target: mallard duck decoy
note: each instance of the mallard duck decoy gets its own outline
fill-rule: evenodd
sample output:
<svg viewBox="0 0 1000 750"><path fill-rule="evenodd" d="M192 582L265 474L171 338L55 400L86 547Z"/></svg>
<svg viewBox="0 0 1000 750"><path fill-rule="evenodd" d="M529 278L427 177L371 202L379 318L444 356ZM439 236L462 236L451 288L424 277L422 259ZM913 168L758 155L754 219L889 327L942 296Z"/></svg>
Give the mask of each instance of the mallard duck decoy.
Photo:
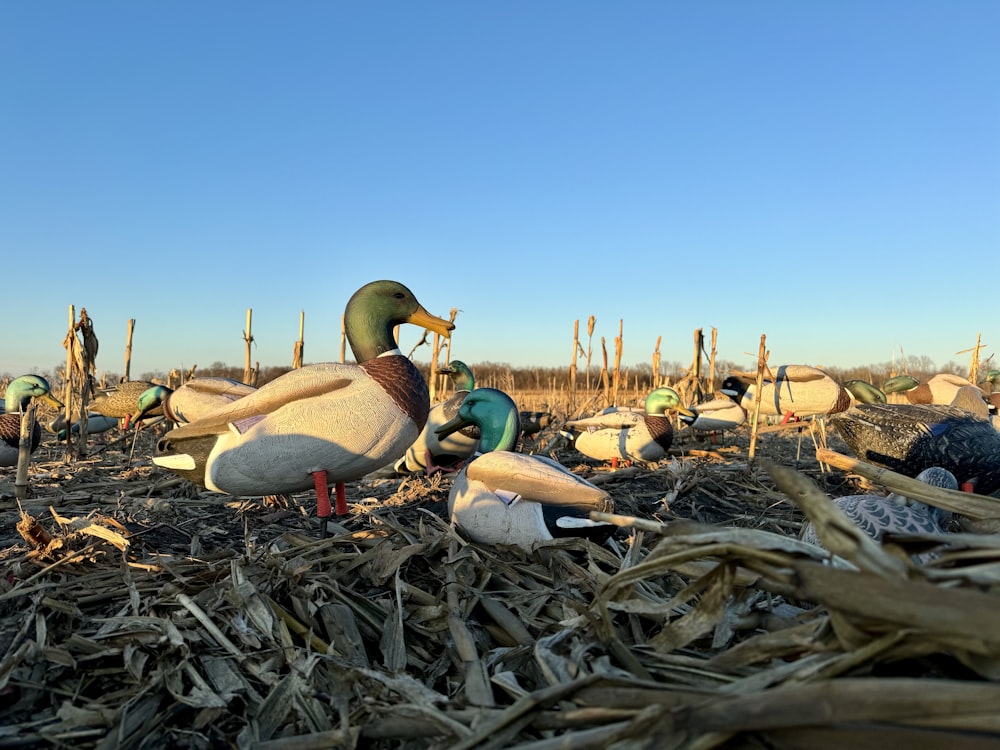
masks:
<svg viewBox="0 0 1000 750"><path fill-rule="evenodd" d="M939 373L923 382L910 375L899 375L888 379L883 383L882 390L888 394L899 394L896 400L903 398L907 403L918 404L935 404L957 406L984 418L988 418L990 412L989 403L983 390L966 379L951 373Z"/></svg>
<svg viewBox="0 0 1000 750"><path fill-rule="evenodd" d="M836 413L848 409L852 403L851 393L837 380L821 369L808 365L781 365L774 372L774 378L765 378L762 382L759 414L763 416L782 416L786 421L795 418ZM730 375L721 384L721 392L739 402L748 413L753 413L756 401L756 379L744 373Z"/></svg>
<svg viewBox="0 0 1000 750"><path fill-rule="evenodd" d="M832 500L860 530L876 541L882 541L885 534L923 534L946 533L952 512L922 502L910 500L902 495L892 493L885 496L868 494L843 496ZM925 469L917 474L915 478L931 486L954 490L958 490L958 483L954 475L945 468L934 466ZM810 522L803 527L801 535L803 541L822 546L814 525Z"/></svg>
<svg viewBox="0 0 1000 750"><path fill-rule="evenodd" d="M114 388L104 391L87 406L88 410L104 416L121 420L123 429L127 430L133 422L148 418L163 416L162 399L169 391L166 387L144 380L129 380L121 383ZM140 398L146 399L140 406Z"/></svg>
<svg viewBox="0 0 1000 750"><path fill-rule="evenodd" d="M163 386L155 386L141 395L139 401L140 411L152 408L157 403L162 404L162 410L165 417L175 424L183 424L195 421L213 410L252 393L258 389L235 379L218 376L200 376L188 380L176 389L172 390Z"/></svg>
<svg viewBox="0 0 1000 750"><path fill-rule="evenodd" d="M32 398L38 399L56 408L62 408L63 404L51 394L48 381L41 376L30 374L13 379L7 386L4 399L4 413L0 415L0 466L16 466L18 462L22 413L28 406ZM30 442L30 450L33 453L41 442L41 424L36 420L33 427Z"/></svg>
<svg viewBox="0 0 1000 750"><path fill-rule="evenodd" d="M876 386L867 381L859 379L853 379L844 381L843 386L848 392L852 400L852 405L856 403L886 403L887 399L886 394Z"/></svg>
<svg viewBox="0 0 1000 750"><path fill-rule="evenodd" d="M400 458L425 425L429 409L428 387L418 369L398 348L393 335L394 326L405 323L422 326L449 338L455 324L427 313L407 287L395 281L381 280L362 286L348 301L344 316L346 334L357 364L322 363L291 370L248 394L192 422L175 428L160 439L153 462L212 490L232 495L265 495L294 493L316 487L317 511L326 534L326 519L330 514L328 482L336 483L338 515L347 513L344 485Z"/></svg>
<svg viewBox="0 0 1000 750"><path fill-rule="evenodd" d="M1000 487L1000 435L988 421L957 407L927 404L859 404L849 410L833 416L832 423L842 438L858 459L913 477L925 469L936 466L946 469L955 475L960 484L971 483L977 494L990 494Z"/></svg>
<svg viewBox="0 0 1000 750"><path fill-rule="evenodd" d="M583 536L600 543L608 539L617 527L589 520L590 511L612 512L613 504L609 494L583 479L548 457L514 452L520 430L518 410L513 400L505 392L491 388L478 388L466 396L453 420L437 428L438 434L443 437L470 425L476 425L481 432L480 453L458 471L449 494L449 516L452 524L463 529L473 541L490 544L515 544L529 549L534 543L569 536Z"/></svg>
<svg viewBox="0 0 1000 750"><path fill-rule="evenodd" d="M674 411L682 415L694 414L681 405L679 395L670 387L661 387L654 390L647 396L643 411L617 410L566 422L564 435L568 432L574 448L582 454L596 460L616 462L620 460L650 463L658 461L664 457L672 444L674 432L672 420L667 411Z"/></svg>
<svg viewBox="0 0 1000 750"><path fill-rule="evenodd" d="M552 424L554 417L550 412L537 410L519 410L519 421L522 437L530 440L534 440L536 435L544 429Z"/></svg>
<svg viewBox="0 0 1000 750"><path fill-rule="evenodd" d="M426 423L419 436L395 464L394 469L399 473L425 473L429 475L441 471L453 471L476 452L479 444L479 429L472 425L442 438L435 433L437 428L454 418L463 400L475 388L475 379L470 367L460 360L452 360L438 371L449 375L454 391L447 399L431 407Z"/></svg>
<svg viewBox="0 0 1000 750"><path fill-rule="evenodd" d="M689 414L679 414L679 419L690 429L701 432L714 432L734 429L745 423L747 415L745 410L740 404L728 397L721 397L690 406Z"/></svg>

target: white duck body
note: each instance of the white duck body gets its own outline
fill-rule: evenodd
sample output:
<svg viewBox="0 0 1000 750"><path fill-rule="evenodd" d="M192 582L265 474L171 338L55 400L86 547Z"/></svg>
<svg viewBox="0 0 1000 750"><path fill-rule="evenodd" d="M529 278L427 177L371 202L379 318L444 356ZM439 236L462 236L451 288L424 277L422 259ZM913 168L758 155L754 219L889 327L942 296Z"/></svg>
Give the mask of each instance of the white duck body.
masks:
<svg viewBox="0 0 1000 750"><path fill-rule="evenodd" d="M590 511L612 512L613 504L609 494L574 474L557 462L542 456L513 453L520 430L518 410L512 399L501 391L489 387L473 390L467 397L454 420L438 429L441 434L475 423L482 432L481 447L484 452L471 460L456 474L449 496L449 514L452 524L463 529L473 541L490 544L514 544L527 548L540 541L549 541L560 536L586 536L598 542L605 540L613 533L615 526L589 521Z"/></svg>
<svg viewBox="0 0 1000 750"><path fill-rule="evenodd" d="M803 365L784 365L777 368L773 379L765 379L761 386L760 414L767 416L784 416L790 413L798 417L835 413L846 410L852 403L852 396L837 380L819 368ZM738 401L751 414L756 402L756 382L744 374L728 377L720 388L724 394Z"/></svg>
<svg viewBox="0 0 1000 750"><path fill-rule="evenodd" d="M564 426L574 434L573 443L575 449L582 454L596 460L609 461L617 459L651 463L658 461L664 457L672 444L674 431L671 417L665 413L669 410L676 410L682 413L691 413L681 407L678 394L670 388L658 388L648 395L644 410L623 409L609 410L597 415L567 422Z"/></svg>
<svg viewBox="0 0 1000 750"><path fill-rule="evenodd" d="M368 373L369 369L415 370L411 362L397 351L360 366L336 363L314 364L290 371L253 392L167 434L166 441L206 436L212 443L203 465L203 485L209 489L232 495L258 495L300 492L314 487L313 472L326 470L333 481L352 481L392 461L415 440L426 419L427 409L412 415L392 401L380 400L378 408L373 408L372 392L385 392L379 381ZM169 465L165 457L155 462L173 469L196 470L197 461L180 466ZM423 403L428 398L425 385Z"/></svg>
<svg viewBox="0 0 1000 750"><path fill-rule="evenodd" d="M200 376L189 380L165 396L162 401L164 414L169 420L180 424L192 422L219 407L255 392L257 388L231 378L214 376Z"/></svg>
<svg viewBox="0 0 1000 750"><path fill-rule="evenodd" d="M724 397L715 399L690 407L695 416L681 415L679 419L690 428L697 431L722 431L734 429L745 423L746 419L746 412L740 404L729 398Z"/></svg>

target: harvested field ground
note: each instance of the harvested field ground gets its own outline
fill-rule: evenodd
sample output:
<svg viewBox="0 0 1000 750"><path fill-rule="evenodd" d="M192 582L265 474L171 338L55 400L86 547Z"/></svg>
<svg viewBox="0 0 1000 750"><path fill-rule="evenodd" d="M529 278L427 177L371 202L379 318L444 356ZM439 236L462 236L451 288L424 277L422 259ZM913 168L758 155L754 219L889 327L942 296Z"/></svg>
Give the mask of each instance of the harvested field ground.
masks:
<svg viewBox="0 0 1000 750"><path fill-rule="evenodd" d="M450 476L373 477L348 485L349 515L337 520L326 540L317 533L312 492L288 498L235 498L205 492L150 463L154 435L142 433L130 461L126 441L93 437L90 456L67 465L50 435L31 465L31 496L20 508L14 498L15 469L0 469L0 748L520 748L830 748L875 746L983 748L1000 744L999 537L956 535L957 546L919 569L894 545L863 553L855 570L824 564L822 551L796 541L804 515L788 494L797 483L837 497L871 487L861 477L819 465L810 429L760 435L751 461L747 429L716 443L679 434L671 458L651 467L610 468L555 446L555 430L549 427L534 446L611 492L622 526L608 545L562 540L527 551L470 544L445 521ZM846 454L846 447L831 434L827 447Z"/></svg>

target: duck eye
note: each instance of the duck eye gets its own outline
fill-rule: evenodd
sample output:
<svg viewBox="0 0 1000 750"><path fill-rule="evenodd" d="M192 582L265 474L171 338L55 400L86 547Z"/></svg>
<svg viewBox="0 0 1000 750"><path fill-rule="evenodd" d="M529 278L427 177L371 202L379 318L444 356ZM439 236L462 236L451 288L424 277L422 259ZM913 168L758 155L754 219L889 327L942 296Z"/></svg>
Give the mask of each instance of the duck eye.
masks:
<svg viewBox="0 0 1000 750"><path fill-rule="evenodd" d="M403 299L405 295L401 292L397 292L394 296L398 299Z"/></svg>

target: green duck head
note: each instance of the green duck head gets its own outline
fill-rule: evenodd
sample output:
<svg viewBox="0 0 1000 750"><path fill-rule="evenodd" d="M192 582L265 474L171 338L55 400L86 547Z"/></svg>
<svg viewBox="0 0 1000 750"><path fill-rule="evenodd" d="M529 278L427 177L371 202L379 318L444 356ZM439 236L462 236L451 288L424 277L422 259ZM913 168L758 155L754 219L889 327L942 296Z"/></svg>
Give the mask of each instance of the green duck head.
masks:
<svg viewBox="0 0 1000 750"><path fill-rule="evenodd" d="M910 375L905 374L895 376L888 379L883 383L882 389L884 393L891 393L904 392L912 389L919 385L921 381Z"/></svg>
<svg viewBox="0 0 1000 750"><path fill-rule="evenodd" d="M449 375L455 391L470 391L474 389L475 385L475 381L474 376L471 370L463 361L457 360L450 360L448 365L439 369L439 372Z"/></svg>
<svg viewBox="0 0 1000 750"><path fill-rule="evenodd" d="M32 374L21 376L13 380L7 387L5 395L5 409L7 413L11 413L24 411L32 398L36 398L56 408L62 408L63 404L50 393L50 386L46 379L41 376Z"/></svg>
<svg viewBox="0 0 1000 750"><path fill-rule="evenodd" d="M149 412L162 404L173 390L162 385L155 385L142 392L138 398L137 405L137 410L132 420L134 422L138 422Z"/></svg>
<svg viewBox="0 0 1000 750"><path fill-rule="evenodd" d="M347 339L358 363L364 362L398 348L392 330L397 324L410 323L433 331L448 338L455 325L450 322L432 315L424 309L410 290L398 282L387 280L381 280L367 284L356 291L348 301L345 311L344 322Z"/></svg>
<svg viewBox="0 0 1000 750"><path fill-rule="evenodd" d="M647 414L654 415L662 415L669 411L676 411L680 414L686 416L696 416L694 412L682 406L680 396L674 389L667 387L661 387L653 390L647 397L645 401L645 410Z"/></svg>
<svg viewBox="0 0 1000 750"><path fill-rule="evenodd" d="M860 379L852 379L843 383L844 387L853 397L856 402L868 404L887 402L885 392L868 382Z"/></svg>
<svg viewBox="0 0 1000 750"><path fill-rule="evenodd" d="M473 390L465 397L456 416L435 430L440 439L471 425L479 427L481 435L479 450L482 454L491 451L511 451L515 449L520 430L520 424L518 408L512 398L502 391L491 388L478 388Z"/></svg>

